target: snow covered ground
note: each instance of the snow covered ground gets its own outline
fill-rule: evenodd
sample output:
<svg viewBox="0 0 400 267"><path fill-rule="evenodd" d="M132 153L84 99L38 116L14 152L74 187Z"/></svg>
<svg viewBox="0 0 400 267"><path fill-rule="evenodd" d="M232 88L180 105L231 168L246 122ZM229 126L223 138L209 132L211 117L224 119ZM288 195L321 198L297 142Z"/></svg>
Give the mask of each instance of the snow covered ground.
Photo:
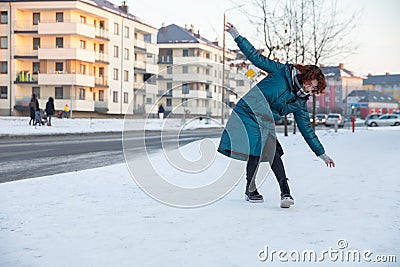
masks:
<svg viewBox="0 0 400 267"><path fill-rule="evenodd" d="M31 135L46 135L72 133L116 132L120 132L124 130L124 119L96 119L82 118L64 119L52 118L52 127L44 126L29 126L29 118L25 117L0 117L0 136ZM218 120L211 120L207 124L205 120L200 121L198 118L194 119L188 119L184 120L175 118L173 119L168 118L162 121L158 119L148 118L150 119L139 119L129 120L129 130L137 130L139 131L144 129L149 130L169 130L182 128L187 129L201 128L220 127Z"/></svg>
<svg viewBox="0 0 400 267"><path fill-rule="evenodd" d="M300 135L278 136L285 150L284 160L296 204L290 209L279 209L279 195L277 183L267 164L262 164L258 175L268 175L260 189L266 201L260 204L251 204L243 201L244 179L240 181L228 195L214 203L200 208L188 209L176 208L162 204L145 194L132 179L126 165L122 164L96 169L0 184L0 266L160 266L280 266L285 259L292 266L313 266L317 264L307 262L307 253L314 251L320 261L319 266L399 266L400 256L400 184L399 175L400 127L387 127L351 132L343 128L337 134L332 130L319 132L319 136L325 146L327 153L335 159L337 166L332 169L327 168L308 148ZM177 175L168 162L159 160L164 156L161 152L150 157L157 160L157 169L167 175L173 174L176 184L183 181L190 184L192 176L184 172ZM244 162L230 160L216 153L211 168L222 169L228 163L232 163L239 177L244 172ZM181 148L183 155L199 156L200 141ZM397 263L379 263L365 262L363 255L372 261L385 258L387 262L390 255L396 256ZM348 252L360 253L361 261L357 263L345 260ZM205 183L210 181L209 175L206 171L196 175L193 184L198 184L197 178L203 174ZM306 255L306 261L292 262L297 259L301 261L302 255Z"/></svg>

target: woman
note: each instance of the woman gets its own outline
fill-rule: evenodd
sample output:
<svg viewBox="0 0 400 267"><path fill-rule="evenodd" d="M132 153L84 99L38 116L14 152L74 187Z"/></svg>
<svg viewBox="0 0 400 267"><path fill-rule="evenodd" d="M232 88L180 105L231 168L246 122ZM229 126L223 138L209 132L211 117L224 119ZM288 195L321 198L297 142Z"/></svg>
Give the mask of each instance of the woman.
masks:
<svg viewBox="0 0 400 267"><path fill-rule="evenodd" d="M232 158L247 161L246 172L247 183L245 193L245 200L251 202L263 202L263 196L256 190L255 179L257 170L260 162L268 161L278 181L281 192L281 208L288 208L295 203L291 195L283 163L281 159L284 150L276 139L274 130L275 122L282 116L293 113L300 131L305 140L314 153L330 167L334 167L335 163L330 157L326 155L323 147L310 124L307 103L309 96L316 93L324 93L326 85L325 78L322 72L316 65L300 65L284 64L273 61L263 56L249 43L247 39L241 36L232 24L227 23L226 30L230 33L241 50L254 65L267 72L268 76L251 89L236 105L222 135L218 151L223 154Z"/></svg>
<svg viewBox="0 0 400 267"><path fill-rule="evenodd" d="M36 112L40 110L39 105L39 103L37 99L36 94L32 94L31 99L29 104L30 114L30 119L29 124L30 126L32 121L33 123L34 127L36 124Z"/></svg>
<svg viewBox="0 0 400 267"><path fill-rule="evenodd" d="M55 110L54 103L54 99L51 97L49 97L47 104L46 102L46 106L45 110L47 115L47 126L52 126L51 123L51 119L54 114Z"/></svg>

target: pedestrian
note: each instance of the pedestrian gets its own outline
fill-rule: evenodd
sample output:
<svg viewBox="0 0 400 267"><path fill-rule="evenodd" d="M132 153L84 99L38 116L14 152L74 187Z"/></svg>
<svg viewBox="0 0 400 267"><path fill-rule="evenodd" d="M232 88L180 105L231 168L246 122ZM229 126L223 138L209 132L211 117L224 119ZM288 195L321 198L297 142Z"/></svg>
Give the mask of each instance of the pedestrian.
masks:
<svg viewBox="0 0 400 267"><path fill-rule="evenodd" d="M67 118L69 117L69 113L70 111L68 104L65 104L63 112L64 117Z"/></svg>
<svg viewBox="0 0 400 267"><path fill-rule="evenodd" d="M262 80L240 99L235 107L222 135L218 150L222 154L232 158L247 161L245 199L250 202L263 202L263 197L257 190L255 182L256 173L260 162L269 162L279 184L281 193L281 208L289 208L294 202L287 180L285 169L281 158L284 153L282 147L276 138L274 130L276 121L282 116L293 113L300 131L307 144L316 155L329 167L334 167L336 163L326 154L324 149L311 125L307 108L307 101L310 95L318 93L324 93L326 85L325 77L320 68L314 65L283 64L269 59L258 53L248 40L239 34L236 28L228 22L225 26L227 32L231 34L240 49L248 59L257 67L268 73L267 77Z"/></svg>
<svg viewBox="0 0 400 267"><path fill-rule="evenodd" d="M52 126L51 121L51 119L55 112L54 101L53 97L49 97L47 104L46 102L46 107L45 109L47 117L47 126Z"/></svg>
<svg viewBox="0 0 400 267"><path fill-rule="evenodd" d="M162 104L161 104L158 109L158 114L160 119L162 120L164 117L165 110Z"/></svg>
<svg viewBox="0 0 400 267"><path fill-rule="evenodd" d="M38 111L40 110L39 106L39 102L38 102L36 94L32 94L31 99L29 105L30 115L30 119L29 124L30 126L33 121L33 125L36 125L36 111Z"/></svg>

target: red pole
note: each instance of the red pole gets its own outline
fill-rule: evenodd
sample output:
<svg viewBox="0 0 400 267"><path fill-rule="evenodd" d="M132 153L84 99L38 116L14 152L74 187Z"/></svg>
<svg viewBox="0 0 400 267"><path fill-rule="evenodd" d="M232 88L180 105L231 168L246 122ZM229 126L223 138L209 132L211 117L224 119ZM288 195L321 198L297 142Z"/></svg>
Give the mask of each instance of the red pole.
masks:
<svg viewBox="0 0 400 267"><path fill-rule="evenodd" d="M352 131L354 134L355 128L355 114L353 114L352 117Z"/></svg>

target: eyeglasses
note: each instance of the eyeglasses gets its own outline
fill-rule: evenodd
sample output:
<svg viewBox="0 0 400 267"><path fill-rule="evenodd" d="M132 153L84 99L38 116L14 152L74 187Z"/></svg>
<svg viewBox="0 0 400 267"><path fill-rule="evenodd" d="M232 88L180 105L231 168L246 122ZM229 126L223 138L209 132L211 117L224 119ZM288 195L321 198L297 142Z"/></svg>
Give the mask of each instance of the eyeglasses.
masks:
<svg viewBox="0 0 400 267"><path fill-rule="evenodd" d="M311 83L309 84L302 85L305 87L306 86L311 87L311 90L306 90L310 93L313 93L314 94L319 92L318 86L315 86Z"/></svg>

